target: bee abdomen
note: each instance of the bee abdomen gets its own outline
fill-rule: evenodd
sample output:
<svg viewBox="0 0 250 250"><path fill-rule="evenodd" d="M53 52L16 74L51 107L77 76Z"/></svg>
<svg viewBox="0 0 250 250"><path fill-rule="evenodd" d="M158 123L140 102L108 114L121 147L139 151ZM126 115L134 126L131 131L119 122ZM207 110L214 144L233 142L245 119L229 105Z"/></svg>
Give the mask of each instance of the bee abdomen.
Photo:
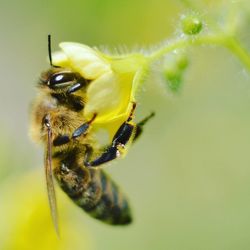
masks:
<svg viewBox="0 0 250 250"><path fill-rule="evenodd" d="M60 168L56 168L54 172L55 176L64 192L80 207L93 217L102 221L109 224L116 225L123 225L131 223L132 220L130 211L129 204L126 198L117 186L102 170L96 169L88 169L79 167L72 169L67 168L63 163ZM64 171L66 167L67 171Z"/></svg>
<svg viewBox="0 0 250 250"><path fill-rule="evenodd" d="M83 195L83 199L80 199L80 206L92 216L97 219L101 220L107 223L115 225L122 225L131 223L132 220L129 205L127 200L115 183L101 170L90 170L92 178L92 180L89 184L87 189ZM86 196L90 197L93 190L97 190L100 189L101 191L98 201L90 203L85 198ZM94 196L91 197L94 198Z"/></svg>

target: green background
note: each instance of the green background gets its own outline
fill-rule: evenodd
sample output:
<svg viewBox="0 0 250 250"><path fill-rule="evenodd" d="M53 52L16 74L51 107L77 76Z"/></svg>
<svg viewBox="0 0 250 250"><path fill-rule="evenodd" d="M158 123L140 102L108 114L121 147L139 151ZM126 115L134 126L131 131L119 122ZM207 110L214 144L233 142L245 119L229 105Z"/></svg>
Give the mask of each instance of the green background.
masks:
<svg viewBox="0 0 250 250"><path fill-rule="evenodd" d="M156 64L153 74L149 75L139 99L137 121L154 110L157 115L148 124L142 137L130 150L126 158L108 166L107 170L129 197L133 208L134 223L127 227L113 227L102 224L92 219L63 196L58 188L58 200L61 216L60 224L62 228L61 241L56 238L49 216L43 172L43 149L33 145L28 136L30 105L36 93L35 85L41 71L48 68L47 58L47 34L52 34L53 50L58 49L57 44L62 41L73 41L87 44L91 46L107 45L112 48L117 46L135 47L147 47L179 34L178 28L181 14L189 12L179 1L159 0L116 1L112 0L54 1L8 1L0 0L0 73L1 77L0 106L1 119L0 128L0 249L73 249L93 249L102 250L155 249L159 250L216 249L250 249L250 243L250 74L236 58L223 48L208 46L190 49L188 53L190 63L185 75L183 87L177 96L173 96L162 83ZM226 7L220 8L219 1L201 1L204 5L201 9L201 16L205 15L216 16L219 21L228 8L228 2L233 3L237 1L224 1ZM249 42L250 6L247 1L238 1L243 3L245 19L239 31L240 38L246 47L250 48ZM35 186L39 188L45 212L39 212L42 208L37 205L40 201ZM38 174L31 175L35 170Z"/></svg>

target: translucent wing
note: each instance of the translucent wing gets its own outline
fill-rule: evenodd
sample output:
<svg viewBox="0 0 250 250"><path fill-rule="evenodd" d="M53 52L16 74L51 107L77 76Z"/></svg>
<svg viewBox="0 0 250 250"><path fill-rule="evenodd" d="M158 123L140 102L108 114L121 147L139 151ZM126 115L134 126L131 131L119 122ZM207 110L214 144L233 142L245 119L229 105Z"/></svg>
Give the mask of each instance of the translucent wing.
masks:
<svg viewBox="0 0 250 250"><path fill-rule="evenodd" d="M56 196L54 187L52 171L52 141L51 136L52 138L52 133L51 128L49 123L47 123L47 138L47 146L45 158L45 171L47 188L49 204L52 218L55 229L58 235L59 235L58 219L57 210Z"/></svg>

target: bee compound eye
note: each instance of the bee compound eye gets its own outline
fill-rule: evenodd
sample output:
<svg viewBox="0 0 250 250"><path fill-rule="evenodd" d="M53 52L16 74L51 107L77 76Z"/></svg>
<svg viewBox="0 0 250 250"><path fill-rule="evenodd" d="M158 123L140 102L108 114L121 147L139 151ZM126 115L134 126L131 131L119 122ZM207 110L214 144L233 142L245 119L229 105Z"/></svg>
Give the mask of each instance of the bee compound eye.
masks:
<svg viewBox="0 0 250 250"><path fill-rule="evenodd" d="M48 84L49 86L54 87L61 85L66 84L70 82L75 81L76 77L75 73L69 72L63 72L59 73L56 73L52 75L49 79Z"/></svg>

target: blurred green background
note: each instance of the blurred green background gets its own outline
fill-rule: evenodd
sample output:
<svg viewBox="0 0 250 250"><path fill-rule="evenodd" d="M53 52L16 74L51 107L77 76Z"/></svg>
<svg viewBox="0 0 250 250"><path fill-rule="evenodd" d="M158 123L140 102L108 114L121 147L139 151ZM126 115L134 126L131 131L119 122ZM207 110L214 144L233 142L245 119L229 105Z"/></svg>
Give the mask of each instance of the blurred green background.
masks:
<svg viewBox="0 0 250 250"><path fill-rule="evenodd" d="M0 249L58 249L123 250L134 249L143 250L232 249L250 249L250 243L250 102L250 75L233 55L224 49L210 46L205 46L189 50L189 64L181 92L176 96L171 95L161 83L158 76L150 75L140 96L137 117L138 121L153 110L157 116L147 125L143 136L131 149L126 158L109 166L107 170L130 198L134 215L134 223L127 227L111 227L94 220L78 208L57 188L60 218L61 240L57 240L50 218L43 173L43 149L33 145L28 136L29 112L30 104L36 93L35 85L41 71L48 68L47 58L47 35L51 33L53 41L53 50L58 49L57 44L62 41L73 41L91 45L108 45L112 48L119 45L131 48L135 45L147 47L175 35L181 15L189 11L179 1L167 0L136 0L116 1L112 0L10 1L0 0L0 24L1 36L0 43L1 99L0 148ZM246 47L250 48L250 4L246 1L208 1L196 1L205 7L201 7L201 16L216 16L220 22L229 5L241 3L245 18L239 29L239 37ZM226 4L222 9L220 3Z"/></svg>

